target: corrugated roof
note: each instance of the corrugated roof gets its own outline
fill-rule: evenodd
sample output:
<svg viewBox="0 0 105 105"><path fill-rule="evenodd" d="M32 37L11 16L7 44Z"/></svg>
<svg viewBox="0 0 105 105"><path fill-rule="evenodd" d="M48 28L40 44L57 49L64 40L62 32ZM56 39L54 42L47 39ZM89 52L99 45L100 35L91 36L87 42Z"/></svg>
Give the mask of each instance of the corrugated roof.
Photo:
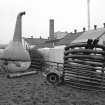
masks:
<svg viewBox="0 0 105 105"><path fill-rule="evenodd" d="M105 32L105 28L98 28L100 29L85 31L87 32L82 33L82 35L81 35L72 42L72 43L81 42L86 42L88 38L89 39L95 39L103 34L105 35L104 32Z"/></svg>

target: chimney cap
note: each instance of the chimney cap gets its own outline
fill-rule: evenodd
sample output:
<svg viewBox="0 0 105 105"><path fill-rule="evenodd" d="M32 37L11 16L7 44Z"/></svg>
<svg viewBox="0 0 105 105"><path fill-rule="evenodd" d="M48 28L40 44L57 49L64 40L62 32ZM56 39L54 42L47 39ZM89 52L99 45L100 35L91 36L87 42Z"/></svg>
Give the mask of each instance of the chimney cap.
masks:
<svg viewBox="0 0 105 105"><path fill-rule="evenodd" d="M105 23L103 23L104 27L105 29Z"/></svg>
<svg viewBox="0 0 105 105"><path fill-rule="evenodd" d="M33 36L29 36L32 38L33 38Z"/></svg>
<svg viewBox="0 0 105 105"><path fill-rule="evenodd" d="M50 21L54 21L54 19L50 19Z"/></svg>
<svg viewBox="0 0 105 105"><path fill-rule="evenodd" d="M77 33L77 29L74 29L74 33Z"/></svg>
<svg viewBox="0 0 105 105"><path fill-rule="evenodd" d="M83 26L83 32L87 31L86 30L85 26L84 28Z"/></svg>
<svg viewBox="0 0 105 105"><path fill-rule="evenodd" d="M96 30L97 29L97 25L94 25L94 29Z"/></svg>

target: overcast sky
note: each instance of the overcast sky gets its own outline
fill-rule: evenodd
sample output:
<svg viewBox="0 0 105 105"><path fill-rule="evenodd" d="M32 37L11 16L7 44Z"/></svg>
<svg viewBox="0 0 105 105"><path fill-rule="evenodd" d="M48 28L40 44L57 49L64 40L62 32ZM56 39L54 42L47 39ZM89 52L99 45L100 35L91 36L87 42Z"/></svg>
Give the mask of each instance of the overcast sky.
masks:
<svg viewBox="0 0 105 105"><path fill-rule="evenodd" d="M16 20L17 13L22 11L26 11L26 16L23 17L23 36L25 37L29 37L33 35L34 37L38 37L43 36L41 37L47 38L49 34L49 19L54 19L55 21L55 31L64 31L73 32L74 29L77 29L78 31L82 31L82 27L86 27L87 30L87 0L0 0L0 43L6 43L13 39L12 38L14 32L14 28ZM92 29L94 24L98 25L98 27L103 27L103 23L105 22L105 12L104 14L105 6L105 0L90 0L90 6L91 14L90 12L91 18L91 29Z"/></svg>

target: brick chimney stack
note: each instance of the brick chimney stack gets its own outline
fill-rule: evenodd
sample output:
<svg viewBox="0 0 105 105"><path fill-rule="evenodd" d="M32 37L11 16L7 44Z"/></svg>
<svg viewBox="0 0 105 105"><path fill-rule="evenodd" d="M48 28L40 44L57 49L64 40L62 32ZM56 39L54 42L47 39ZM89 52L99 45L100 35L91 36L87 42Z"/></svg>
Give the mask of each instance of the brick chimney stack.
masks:
<svg viewBox="0 0 105 105"><path fill-rule="evenodd" d="M85 26L84 28L83 26L83 32L87 31L86 30Z"/></svg>
<svg viewBox="0 0 105 105"><path fill-rule="evenodd" d="M54 47L54 19L50 19L49 26L49 38L51 42L50 41L50 46L53 47Z"/></svg>
<svg viewBox="0 0 105 105"><path fill-rule="evenodd" d="M98 29L97 28L97 25L94 25L94 30Z"/></svg>
<svg viewBox="0 0 105 105"><path fill-rule="evenodd" d="M50 19L49 29L50 27L49 31L49 34L50 40L54 40L54 19Z"/></svg>
<svg viewBox="0 0 105 105"><path fill-rule="evenodd" d="M104 27L105 29L105 23L103 23Z"/></svg>
<svg viewBox="0 0 105 105"><path fill-rule="evenodd" d="M76 34L77 33L77 29L74 29L74 33Z"/></svg>

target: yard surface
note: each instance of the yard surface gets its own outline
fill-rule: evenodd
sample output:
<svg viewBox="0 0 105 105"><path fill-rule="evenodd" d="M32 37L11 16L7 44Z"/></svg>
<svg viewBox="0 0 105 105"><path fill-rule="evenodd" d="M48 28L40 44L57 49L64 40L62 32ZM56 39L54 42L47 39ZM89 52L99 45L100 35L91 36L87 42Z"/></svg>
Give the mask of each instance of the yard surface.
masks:
<svg viewBox="0 0 105 105"><path fill-rule="evenodd" d="M41 73L38 73L38 74L27 76L22 77L20 78L16 78L10 79L6 78L5 74L0 74L0 105L105 105L105 93L103 92L93 92L77 89L73 88L69 86L63 86L65 85L58 86L54 86L48 83L45 78Z"/></svg>

